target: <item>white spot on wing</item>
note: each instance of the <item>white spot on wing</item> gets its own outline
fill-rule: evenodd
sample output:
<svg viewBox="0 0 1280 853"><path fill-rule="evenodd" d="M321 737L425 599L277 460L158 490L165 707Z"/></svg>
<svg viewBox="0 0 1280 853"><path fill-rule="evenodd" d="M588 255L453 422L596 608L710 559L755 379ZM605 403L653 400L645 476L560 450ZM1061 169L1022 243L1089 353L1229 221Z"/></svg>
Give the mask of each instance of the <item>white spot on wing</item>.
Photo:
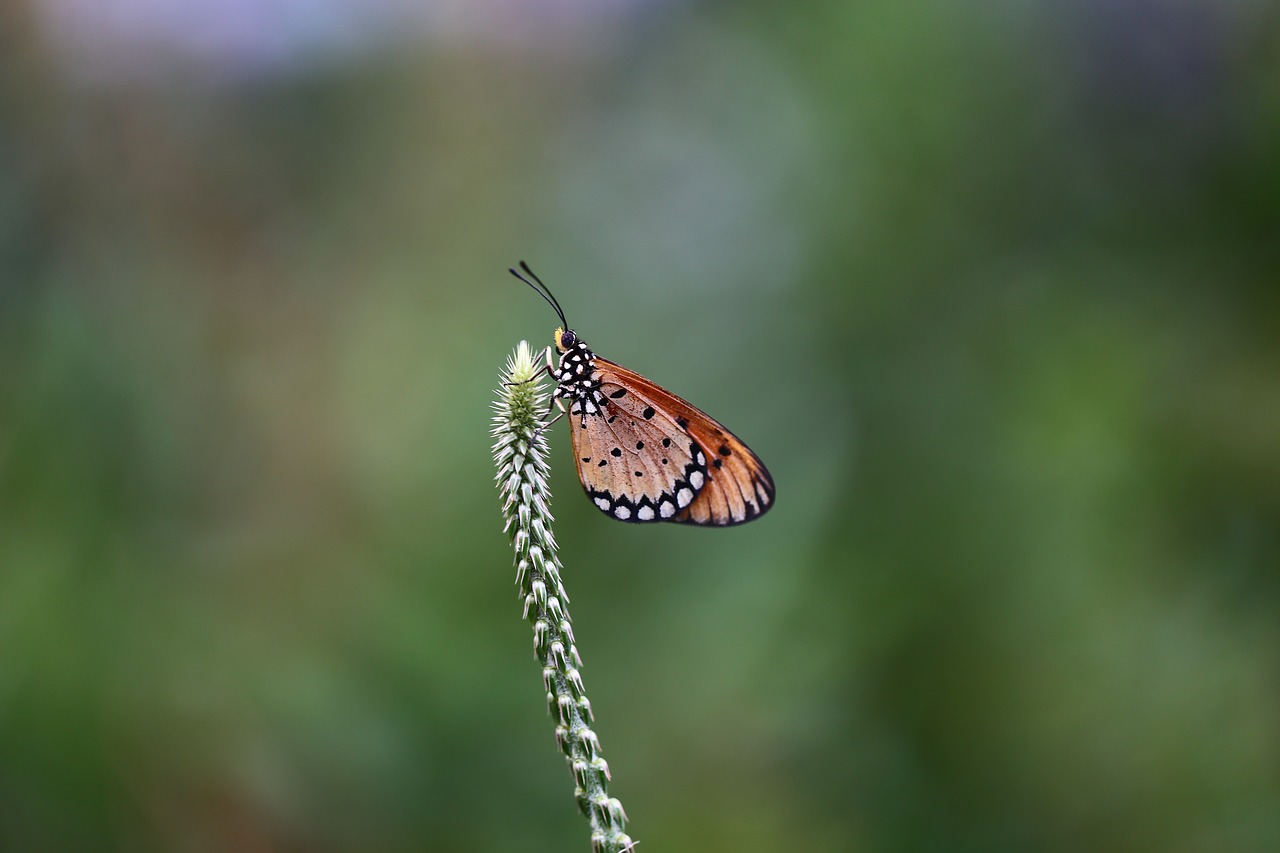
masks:
<svg viewBox="0 0 1280 853"><path fill-rule="evenodd" d="M696 470L690 474L690 483L695 488L701 488L704 482L704 478L702 472Z"/></svg>
<svg viewBox="0 0 1280 853"><path fill-rule="evenodd" d="M647 521L654 519L654 512L652 508L648 506L643 506L638 509L637 514L638 520Z"/></svg>
<svg viewBox="0 0 1280 853"><path fill-rule="evenodd" d="M598 497L593 500L601 510L608 512L611 507L611 503L606 497Z"/></svg>
<svg viewBox="0 0 1280 853"><path fill-rule="evenodd" d="M693 493L688 487L680 489L680 490L677 494L677 502L679 507L682 508L686 507L693 501Z"/></svg>
<svg viewBox="0 0 1280 853"><path fill-rule="evenodd" d="M665 499L660 505L659 510L660 515L663 519L672 517L675 513L676 509L674 505L669 499Z"/></svg>
<svg viewBox="0 0 1280 853"><path fill-rule="evenodd" d="M620 505L614 509L614 514L618 519L625 520L629 518L631 514L630 508Z"/></svg>

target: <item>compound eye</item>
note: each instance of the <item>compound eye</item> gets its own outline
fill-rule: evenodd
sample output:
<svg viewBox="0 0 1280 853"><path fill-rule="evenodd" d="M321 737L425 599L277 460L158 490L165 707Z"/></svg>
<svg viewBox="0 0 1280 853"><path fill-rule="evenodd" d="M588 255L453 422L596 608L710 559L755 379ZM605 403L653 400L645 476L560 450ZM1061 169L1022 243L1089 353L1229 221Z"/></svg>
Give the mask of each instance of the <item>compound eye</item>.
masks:
<svg viewBox="0 0 1280 853"><path fill-rule="evenodd" d="M572 348L577 341L575 333L571 330L565 330L561 336L561 347L566 350Z"/></svg>

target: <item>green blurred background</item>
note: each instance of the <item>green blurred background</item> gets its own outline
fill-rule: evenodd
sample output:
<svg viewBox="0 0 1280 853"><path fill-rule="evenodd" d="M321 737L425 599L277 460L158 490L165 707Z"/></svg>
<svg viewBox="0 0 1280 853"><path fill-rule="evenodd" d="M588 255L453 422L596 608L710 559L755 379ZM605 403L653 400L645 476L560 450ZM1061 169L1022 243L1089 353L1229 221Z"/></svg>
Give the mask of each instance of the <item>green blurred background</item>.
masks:
<svg viewBox="0 0 1280 853"><path fill-rule="evenodd" d="M9 0L0 32L0 848L18 851L556 851L589 849L546 710L491 480L488 409L501 365L519 338L547 344L556 317L505 269L522 257L551 285L592 348L687 396L738 431L773 469L780 501L763 521L726 532L610 523L580 495L562 424L552 437L558 535L599 733L641 851L1275 851L1280 838L1280 9L1264 0L714 3L663 1Z"/></svg>

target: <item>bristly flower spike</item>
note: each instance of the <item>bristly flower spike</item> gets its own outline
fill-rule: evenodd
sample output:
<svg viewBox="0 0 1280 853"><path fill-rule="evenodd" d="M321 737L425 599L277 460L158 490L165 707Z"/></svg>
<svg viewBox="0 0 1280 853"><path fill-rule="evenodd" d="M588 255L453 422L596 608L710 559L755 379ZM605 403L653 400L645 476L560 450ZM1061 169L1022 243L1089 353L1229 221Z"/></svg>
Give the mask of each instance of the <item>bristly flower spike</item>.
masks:
<svg viewBox="0 0 1280 853"><path fill-rule="evenodd" d="M508 361L494 407L493 450L505 529L515 551L516 581L524 617L533 627L535 653L541 664L547 703L553 719L557 743L574 775L577 805L589 821L593 853L623 853L634 849L636 844L624 831L626 815L618 799L608 796L609 767L602 757L598 738L591 727L592 713L580 672L581 660L575 644L556 542L552 534L547 443L543 431L548 396L541 379L542 370L527 341L522 340Z"/></svg>

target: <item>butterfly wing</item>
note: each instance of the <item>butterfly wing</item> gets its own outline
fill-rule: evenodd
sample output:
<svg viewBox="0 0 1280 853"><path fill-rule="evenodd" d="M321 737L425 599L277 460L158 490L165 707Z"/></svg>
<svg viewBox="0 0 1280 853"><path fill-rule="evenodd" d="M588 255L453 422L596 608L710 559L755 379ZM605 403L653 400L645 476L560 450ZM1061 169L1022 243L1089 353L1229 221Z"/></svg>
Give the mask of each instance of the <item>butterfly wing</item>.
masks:
<svg viewBox="0 0 1280 853"><path fill-rule="evenodd" d="M771 508L775 494L774 482L762 462L745 444L714 419L676 395L624 367L597 356L594 364L608 405L603 415L588 417L584 428L580 418L571 418L573 442L580 479L592 502L609 515L628 521L671 521L703 526L730 526L752 520Z"/></svg>
<svg viewBox="0 0 1280 853"><path fill-rule="evenodd" d="M606 380L601 390L612 398L601 413L588 416L584 427L579 417L570 415L572 440L580 480L589 497L601 511L619 520L637 522L672 520L693 503L699 489L706 481L707 456L688 435L677 429L673 418L660 418L652 407L627 398L632 396L626 388ZM648 419L644 412L654 412Z"/></svg>

